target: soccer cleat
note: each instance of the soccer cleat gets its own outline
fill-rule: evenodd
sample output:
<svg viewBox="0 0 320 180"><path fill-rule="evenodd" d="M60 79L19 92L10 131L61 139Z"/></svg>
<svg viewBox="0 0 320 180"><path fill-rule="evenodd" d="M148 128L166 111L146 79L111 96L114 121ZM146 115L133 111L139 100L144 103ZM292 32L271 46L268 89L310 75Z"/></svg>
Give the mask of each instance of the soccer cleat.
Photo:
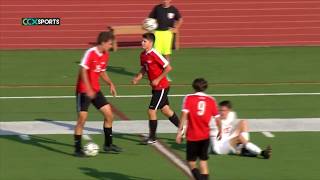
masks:
<svg viewBox="0 0 320 180"><path fill-rule="evenodd" d="M74 156L77 157L86 157L86 156L83 150L81 149L79 150L75 150L74 152Z"/></svg>
<svg viewBox="0 0 320 180"><path fill-rule="evenodd" d="M251 152L245 148L243 147L241 150L240 154L241 156L252 157L257 157L257 154L255 154Z"/></svg>
<svg viewBox="0 0 320 180"><path fill-rule="evenodd" d="M114 152L118 153L123 151L122 148L119 147L113 144L109 145L111 146L107 146L105 145L103 149L104 149L105 152Z"/></svg>
<svg viewBox="0 0 320 180"><path fill-rule="evenodd" d="M152 139L148 138L146 139L144 139L141 143L142 145L146 145L153 144L157 142L156 139Z"/></svg>
<svg viewBox="0 0 320 180"><path fill-rule="evenodd" d="M270 159L271 158L272 150L271 146L269 144L266 149L261 152L261 156L265 157L263 158L266 159Z"/></svg>

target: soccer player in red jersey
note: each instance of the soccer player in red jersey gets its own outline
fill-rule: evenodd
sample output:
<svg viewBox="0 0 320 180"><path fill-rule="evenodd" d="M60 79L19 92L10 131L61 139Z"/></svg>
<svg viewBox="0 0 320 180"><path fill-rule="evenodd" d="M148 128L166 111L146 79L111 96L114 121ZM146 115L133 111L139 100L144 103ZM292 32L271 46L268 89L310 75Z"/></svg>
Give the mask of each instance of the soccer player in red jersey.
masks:
<svg viewBox="0 0 320 180"><path fill-rule="evenodd" d="M143 34L142 46L144 50L140 55L140 62L141 68L138 74L133 78L132 83L137 84L141 80L146 72L152 88L152 96L148 111L149 119L149 136L143 144L151 144L156 142L157 117L157 110L160 109L163 114L178 128L179 123L179 119L174 111L170 108L168 99L169 85L168 78L167 80L166 76L172 69L168 61L159 53L154 49L153 50L153 45L155 41L155 35L150 33Z"/></svg>
<svg viewBox="0 0 320 180"><path fill-rule="evenodd" d="M192 173L196 180L205 180L209 179L209 172L207 162L208 158L208 152L210 133L210 128L209 124L212 118L212 117L216 118L217 124L220 125L219 113L217 104L214 98L211 97L204 93L208 86L207 81L202 78L199 78L194 80L192 85L196 93L187 95L184 99L182 112L181 119L176 138L176 142L180 144L181 143L184 132L185 123L187 122L186 135L187 142L186 157L189 165L191 169ZM200 173L197 167L196 162L199 157L200 161L199 164L200 168Z"/></svg>
<svg viewBox="0 0 320 180"><path fill-rule="evenodd" d="M97 38L97 45L87 50L84 55L81 61L77 84L76 89L76 96L78 117L77 122L74 133L75 147L75 155L80 157L84 156L81 143L81 139L83 132L84 125L86 121L88 114L88 109L91 102L95 107L96 109L100 110L104 117L104 123L103 127L105 136L104 150L108 152L110 151L119 152L122 150L112 143L112 129L113 115L110 104L108 102L101 91L99 82L99 78L109 85L111 94L116 97L116 90L115 86L105 71L107 67L109 59L109 55L108 51L112 46L113 35L109 32L101 32Z"/></svg>

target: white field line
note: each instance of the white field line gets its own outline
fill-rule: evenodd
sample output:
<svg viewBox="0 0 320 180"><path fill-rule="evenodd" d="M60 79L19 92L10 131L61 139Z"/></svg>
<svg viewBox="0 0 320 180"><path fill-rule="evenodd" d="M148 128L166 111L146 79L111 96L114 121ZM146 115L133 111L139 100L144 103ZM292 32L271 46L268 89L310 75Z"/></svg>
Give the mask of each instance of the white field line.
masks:
<svg viewBox="0 0 320 180"><path fill-rule="evenodd" d="M270 132L266 131L263 131L262 134L267 137L272 138L274 138L276 136Z"/></svg>
<svg viewBox="0 0 320 180"><path fill-rule="evenodd" d="M82 134L82 137L84 140L91 141L92 139L88 134L84 134L83 136Z"/></svg>
<svg viewBox="0 0 320 180"><path fill-rule="evenodd" d="M26 134L23 134L19 135L19 137L20 138L25 141L31 140L30 136Z"/></svg>
<svg viewBox="0 0 320 180"><path fill-rule="evenodd" d="M73 134L76 121L17 121L15 122L0 122L0 135L21 135L44 134ZM292 119L248 119L250 129L250 132L318 132L320 131L320 118L294 118ZM136 134L149 133L148 122L147 120L131 120L129 121L114 121L113 130L114 133L127 134ZM102 126L103 122L101 121L87 121L84 130L84 134L103 134ZM171 122L167 120L159 120L158 123L159 123L157 131L159 133L177 133L177 128L173 126Z"/></svg>
<svg viewBox="0 0 320 180"><path fill-rule="evenodd" d="M320 95L320 93L251 93L253 94L247 93L241 93L239 94L208 94L209 96L218 97L229 97L248 96L299 96L316 95ZM0 99L62 99L75 98L75 96L2 96L4 97L0 97ZM118 95L120 96L116 96L116 98L147 98L152 96L150 95ZM185 94L176 94L172 95L167 95L170 97L183 97L187 95ZM112 97L114 96L104 96L108 98Z"/></svg>
<svg viewBox="0 0 320 180"><path fill-rule="evenodd" d="M158 142L154 143L151 145L154 146L158 151L169 159L177 166L183 171L190 177L192 177L193 176L189 168L185 162L174 154L175 153L170 152L162 143ZM147 134L141 134L145 139L147 136Z"/></svg>

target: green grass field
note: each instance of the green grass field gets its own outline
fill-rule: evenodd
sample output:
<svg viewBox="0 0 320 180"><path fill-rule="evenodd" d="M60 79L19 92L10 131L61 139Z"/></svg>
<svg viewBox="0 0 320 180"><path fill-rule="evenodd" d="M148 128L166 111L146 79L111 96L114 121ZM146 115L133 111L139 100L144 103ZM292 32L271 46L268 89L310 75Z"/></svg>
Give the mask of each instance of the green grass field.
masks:
<svg viewBox="0 0 320 180"><path fill-rule="evenodd" d="M269 47L267 48L221 48L183 49L175 53L172 59L173 71L169 74L173 79L170 94L175 95L191 93L191 81L197 77L205 77L210 83L207 93L212 94L271 93L320 93L319 67L320 47ZM32 135L30 141L21 140L18 136L0 136L0 179L42 179L97 179L101 180L118 179L130 180L141 179L186 179L185 175L153 148L138 145L139 138L135 135L125 135L117 134L114 140L126 150L122 155L100 153L97 157L92 158L78 159L71 156L73 149L72 135ZM268 138L257 132L252 135L254 142L262 146L270 144L274 147L274 157L270 160L229 156L210 156L210 172L215 179L246 180L268 179L281 180L320 179L320 175L316 168L320 158L318 154L320 147L318 142L320 132L283 133L275 133L276 138ZM1 58L0 63L0 97L59 96L73 96L79 62L84 50L18 50L16 51L0 51ZM240 118L320 118L320 95L303 95L301 96L234 96L230 97L220 96L215 98L220 101L226 99L231 100ZM33 121L41 119L71 121L76 119L75 98L57 99L9 99L1 98L0 103L0 122L21 121ZM111 53L108 74L116 85L119 95L150 95L150 89L146 80L142 81L139 86L131 86L130 82L133 76L139 69L138 49L125 49L115 53ZM108 100L131 119L143 120L147 119L146 110L150 98L139 98L109 98ZM161 134L162 141L184 158L184 145L175 145L173 134ZM175 111L180 112L182 97L170 97L170 104ZM101 120L101 115L91 107L88 121ZM102 135L93 135L93 139L102 146ZM103 89L105 95L110 95L105 85ZM115 120L122 120L117 115ZM161 115L159 119L165 118Z"/></svg>

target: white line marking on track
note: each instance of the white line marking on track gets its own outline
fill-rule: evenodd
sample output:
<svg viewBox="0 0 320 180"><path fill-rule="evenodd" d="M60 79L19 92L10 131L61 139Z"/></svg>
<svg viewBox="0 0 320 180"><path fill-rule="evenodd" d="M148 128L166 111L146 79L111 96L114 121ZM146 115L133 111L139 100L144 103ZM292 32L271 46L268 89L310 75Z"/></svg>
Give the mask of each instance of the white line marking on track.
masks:
<svg viewBox="0 0 320 180"><path fill-rule="evenodd" d="M263 131L262 134L267 137L269 138L273 138L276 136L270 132L266 131Z"/></svg>
<svg viewBox="0 0 320 180"><path fill-rule="evenodd" d="M181 159L171 152L164 146L159 142L155 142L157 143L153 143L152 146L154 146L158 151L164 155L169 159L177 166L181 169L187 174L191 177L192 177L192 174L189 168L185 162L181 160ZM147 134L141 134L142 136L147 137Z"/></svg>
<svg viewBox="0 0 320 180"><path fill-rule="evenodd" d="M241 93L239 94L208 94L209 96L220 97L229 97L248 96L297 96L316 95L320 95L320 93L252 93L254 94L246 93ZM0 99L62 99L75 98L75 96L16 96L18 97L12 96L3 96L5 97L0 97ZM119 98L147 98L152 96L150 95L120 95L116 97ZM170 97L183 97L187 95L185 94L176 94L172 95L167 95ZM114 96L104 96L109 98Z"/></svg>

